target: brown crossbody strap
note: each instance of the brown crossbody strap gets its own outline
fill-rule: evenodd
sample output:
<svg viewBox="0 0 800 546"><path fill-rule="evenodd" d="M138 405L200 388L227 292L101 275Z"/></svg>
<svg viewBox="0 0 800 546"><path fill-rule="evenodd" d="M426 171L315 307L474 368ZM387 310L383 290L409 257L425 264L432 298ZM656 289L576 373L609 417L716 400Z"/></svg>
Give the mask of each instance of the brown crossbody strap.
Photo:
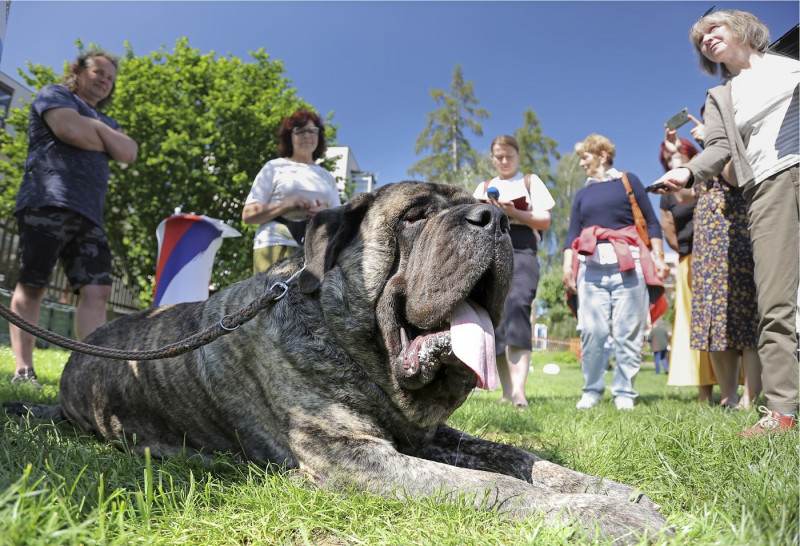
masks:
<svg viewBox="0 0 800 546"><path fill-rule="evenodd" d="M647 223L637 202L626 173L622 172L622 180L630 202L637 230L641 238L647 247L651 249L651 243L647 231Z"/></svg>

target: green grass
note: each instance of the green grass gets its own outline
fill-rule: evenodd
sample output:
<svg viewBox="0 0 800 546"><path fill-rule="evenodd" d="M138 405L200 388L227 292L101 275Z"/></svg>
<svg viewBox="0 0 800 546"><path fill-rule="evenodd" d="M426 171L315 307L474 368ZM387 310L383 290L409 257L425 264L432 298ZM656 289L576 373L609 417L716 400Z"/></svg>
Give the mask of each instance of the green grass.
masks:
<svg viewBox="0 0 800 546"><path fill-rule="evenodd" d="M429 499L404 503L360 493L340 494L297 485L290 474L265 470L219 457L211 465L180 457L159 461L129 455L67 426L55 427L11 420L0 413L0 545L73 544L318 544L322 545L427 544L575 544L565 531L543 528L538 521L511 522L493 514L476 512L463 505L443 505ZM474 435L519 446L567 467L637 486L658 503L677 533L666 544L779 545L798 544L798 438L793 434L744 441L735 434L759 419L755 411L731 413L697 402L697 389L667 387L665 375L655 375L651 364L645 365L635 384L641 395L633 412L616 412L608 394L595 410L580 412L574 409L582 384L579 365L569 353L534 354L534 371L529 378L527 392L532 407L524 411L498 403L499 393L475 392L449 423ZM14 362L9 347L0 345L0 401L23 400L56 403L59 377L68 352L37 349L35 366L44 391L9 385ZM547 376L540 371L547 362L558 362L562 372Z"/></svg>

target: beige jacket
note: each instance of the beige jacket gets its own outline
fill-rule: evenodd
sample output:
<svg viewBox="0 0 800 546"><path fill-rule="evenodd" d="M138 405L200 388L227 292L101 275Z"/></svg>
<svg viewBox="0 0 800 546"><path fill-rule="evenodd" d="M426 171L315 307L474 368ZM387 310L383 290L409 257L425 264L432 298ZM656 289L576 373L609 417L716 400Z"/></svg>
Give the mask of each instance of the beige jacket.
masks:
<svg viewBox="0 0 800 546"><path fill-rule="evenodd" d="M736 127L731 92L731 82L729 80L723 84L710 89L707 94L705 106L705 149L685 165L692 172L693 178L690 182L689 187L696 182L702 182L718 175L732 157L737 186L744 186L754 181L754 174L747 160L746 147L749 135L742 136Z"/></svg>

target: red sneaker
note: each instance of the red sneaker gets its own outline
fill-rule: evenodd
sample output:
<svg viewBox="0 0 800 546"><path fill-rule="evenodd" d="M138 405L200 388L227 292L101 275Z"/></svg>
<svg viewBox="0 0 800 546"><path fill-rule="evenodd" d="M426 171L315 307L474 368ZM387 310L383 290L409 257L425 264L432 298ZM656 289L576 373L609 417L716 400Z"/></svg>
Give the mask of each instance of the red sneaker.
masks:
<svg viewBox="0 0 800 546"><path fill-rule="evenodd" d="M763 406L759 406L758 410L765 415L755 425L744 431L740 431L737 435L741 437L748 438L770 434L776 434L795 429L796 422L795 418L774 412Z"/></svg>

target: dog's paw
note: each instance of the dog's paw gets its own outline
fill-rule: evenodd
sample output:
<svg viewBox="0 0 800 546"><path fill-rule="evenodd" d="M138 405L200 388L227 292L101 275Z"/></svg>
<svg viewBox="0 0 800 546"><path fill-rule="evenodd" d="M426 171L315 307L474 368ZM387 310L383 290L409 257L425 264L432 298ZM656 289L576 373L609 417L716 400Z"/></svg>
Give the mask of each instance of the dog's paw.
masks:
<svg viewBox="0 0 800 546"><path fill-rule="evenodd" d="M570 525L578 527L575 534L580 534L582 539L599 540L613 539L614 544L639 543L644 536L654 538L661 534L669 534L673 532L663 515L656 510L643 505L598 495L568 495L572 498L562 500L560 508L551 510L549 515L551 519L556 513L561 525Z"/></svg>
<svg viewBox="0 0 800 546"><path fill-rule="evenodd" d="M62 414L60 406L54 405L35 404L23 402L3 402L3 406L6 412L10 415L20 417L32 417L36 419L48 420L57 423L65 420Z"/></svg>

